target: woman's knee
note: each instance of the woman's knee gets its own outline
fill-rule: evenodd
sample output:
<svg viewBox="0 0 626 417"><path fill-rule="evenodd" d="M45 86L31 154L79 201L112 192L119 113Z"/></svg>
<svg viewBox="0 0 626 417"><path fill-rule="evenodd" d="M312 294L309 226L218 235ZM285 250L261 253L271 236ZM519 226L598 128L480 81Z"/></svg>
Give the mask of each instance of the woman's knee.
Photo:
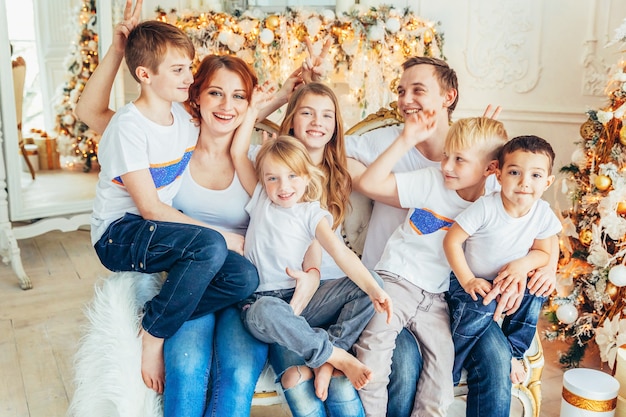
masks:
<svg viewBox="0 0 626 417"><path fill-rule="evenodd" d="M306 366L299 365L297 366L293 366L289 368L285 371L281 377L281 384L284 390L289 389L303 382L309 380L313 378L313 373L311 369Z"/></svg>

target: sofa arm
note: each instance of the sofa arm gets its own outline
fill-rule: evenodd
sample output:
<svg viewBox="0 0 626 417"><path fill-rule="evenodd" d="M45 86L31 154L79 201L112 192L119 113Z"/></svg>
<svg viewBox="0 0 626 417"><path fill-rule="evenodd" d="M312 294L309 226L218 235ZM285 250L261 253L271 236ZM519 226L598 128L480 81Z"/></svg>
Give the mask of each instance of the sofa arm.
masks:
<svg viewBox="0 0 626 417"><path fill-rule="evenodd" d="M344 243L360 257L362 256L364 244L369 222L371 216L373 205L373 201L369 198L360 193L353 191L350 197L351 210L345 218L342 227L342 231Z"/></svg>

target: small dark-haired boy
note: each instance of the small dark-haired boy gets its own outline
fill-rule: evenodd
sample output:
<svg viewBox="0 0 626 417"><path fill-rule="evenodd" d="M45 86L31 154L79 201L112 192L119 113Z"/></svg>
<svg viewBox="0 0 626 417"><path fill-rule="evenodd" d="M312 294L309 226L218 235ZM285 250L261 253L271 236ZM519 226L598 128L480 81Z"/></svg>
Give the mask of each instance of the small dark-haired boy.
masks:
<svg viewBox="0 0 626 417"><path fill-rule="evenodd" d="M561 229L561 224L547 202L541 200L542 195L555 179L551 172L555 154L549 143L536 136L520 136L514 138L504 145L498 156L499 166L495 174L501 186L501 191L482 197L456 217L455 222L444 239L444 249L452 270L448 301L450 306L455 355L453 378L458 383L465 360L475 344L492 321L496 305L495 300L484 306L483 299L493 286L493 282L504 280L515 282L521 289L526 287L526 280L530 272L547 264L556 239L556 235ZM520 308L503 320L502 329L510 344L512 356L511 369L511 381L515 384L525 381L526 373L521 359L531 343L535 333L539 313L545 297L533 295L526 288Z"/></svg>

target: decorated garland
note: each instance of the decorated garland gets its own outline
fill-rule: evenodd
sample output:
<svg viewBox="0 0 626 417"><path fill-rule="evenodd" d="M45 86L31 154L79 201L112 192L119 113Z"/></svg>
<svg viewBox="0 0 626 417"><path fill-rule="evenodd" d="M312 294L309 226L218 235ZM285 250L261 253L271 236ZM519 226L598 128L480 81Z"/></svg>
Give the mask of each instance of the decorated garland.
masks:
<svg viewBox="0 0 626 417"><path fill-rule="evenodd" d="M198 60L209 54L234 54L253 66L261 82L268 80L279 82L285 79L307 57L305 38L310 38L317 53L321 50L324 41L330 37L332 44L328 60L334 67L333 79L345 80L349 85L351 105L360 107L363 116L386 106L395 99L395 84L401 72L401 64L407 58L413 56L430 56L442 58L443 35L435 29L437 24L421 19L406 9L401 12L390 6L384 6L367 8L356 5L349 12L338 16L330 9L319 12L287 8L283 13L267 14L255 9L232 15L220 12L185 12L181 14L172 9L169 13L157 8L157 18L178 26L190 36L196 48Z"/></svg>

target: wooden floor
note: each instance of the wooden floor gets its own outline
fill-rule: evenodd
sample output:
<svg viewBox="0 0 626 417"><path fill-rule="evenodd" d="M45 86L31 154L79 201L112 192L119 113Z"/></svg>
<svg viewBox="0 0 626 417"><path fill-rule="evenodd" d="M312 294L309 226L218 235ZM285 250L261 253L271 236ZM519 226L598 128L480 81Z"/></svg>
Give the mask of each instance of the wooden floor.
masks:
<svg viewBox="0 0 626 417"><path fill-rule="evenodd" d="M64 417L74 389L73 385L72 361L81 333L81 328L86 322L81 308L92 298L94 284L109 273L100 264L91 246L88 230L67 233L53 232L31 239L19 241L24 267L34 285L33 289L26 291L21 290L10 266L0 264L0 417ZM546 359L543 381L543 403L541 416L554 417L559 415L561 396L562 371L556 361L557 351L566 347L555 343L543 342ZM284 416L288 414L276 407L255 407L252 416ZM598 368L597 354L591 356L584 366Z"/></svg>

